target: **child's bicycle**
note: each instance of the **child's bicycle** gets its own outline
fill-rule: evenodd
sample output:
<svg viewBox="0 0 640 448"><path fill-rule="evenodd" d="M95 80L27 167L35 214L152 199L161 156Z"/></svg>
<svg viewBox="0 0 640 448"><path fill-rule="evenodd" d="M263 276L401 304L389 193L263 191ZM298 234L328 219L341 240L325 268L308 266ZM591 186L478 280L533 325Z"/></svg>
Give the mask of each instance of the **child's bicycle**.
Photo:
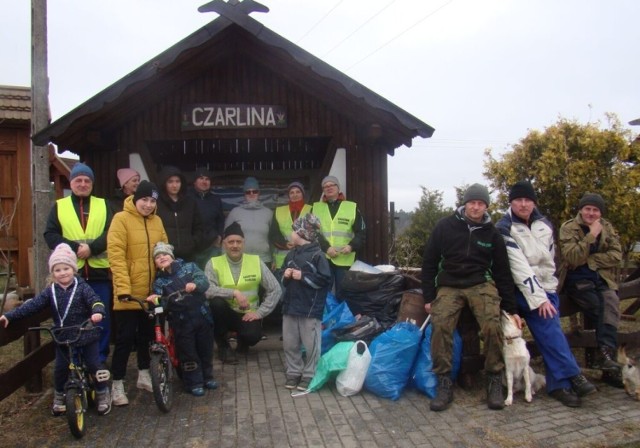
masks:
<svg viewBox="0 0 640 448"><path fill-rule="evenodd" d="M69 374L65 386L65 394L66 414L69 427L73 436L79 439L83 437L86 429L85 422L85 416L89 403L93 403L95 399L95 380L108 381L108 371L98 371L97 375L107 375L107 378L93 378L87 371L81 350L76 350L74 345L80 338L83 332L90 331L101 331L100 327L94 326L91 320L86 320L78 325L59 327L30 327L29 331L45 331L49 332L55 344L66 349L69 366Z"/></svg>
<svg viewBox="0 0 640 448"><path fill-rule="evenodd" d="M168 413L171 409L173 401L173 386L172 384L174 368L179 372L179 364L176 352L173 329L167 325L161 317L164 312L163 306L155 306L143 300L132 298L131 300L137 302L145 313L147 313L150 319L155 319L154 328L154 339L150 344L150 373L154 399L159 409L163 412ZM167 299L175 297L183 298L183 291L177 291L167 296L163 296Z"/></svg>

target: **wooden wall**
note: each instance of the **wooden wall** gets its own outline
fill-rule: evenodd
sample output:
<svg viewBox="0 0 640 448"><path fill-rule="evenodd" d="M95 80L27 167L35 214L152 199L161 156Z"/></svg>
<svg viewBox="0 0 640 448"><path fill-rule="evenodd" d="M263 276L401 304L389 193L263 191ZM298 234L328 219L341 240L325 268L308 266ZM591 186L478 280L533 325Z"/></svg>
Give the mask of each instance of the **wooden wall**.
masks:
<svg viewBox="0 0 640 448"><path fill-rule="evenodd" d="M160 85L171 86L160 91L151 89L136 93L131 101L146 106L138 112L133 108L124 110L110 129L101 131L102 141L114 141L114 148L95 147L81 153L81 159L93 167L96 174L95 193L109 197L118 186L115 174L118 168L128 166L128 153L139 152L153 181L155 169L167 163L167 152L156 150L168 141L237 142L247 160L257 157L257 152L248 150L246 143L256 139L286 141L300 149L301 142L313 140L323 142L321 165L306 171L293 164L295 168L275 169L265 166L246 164L251 168L225 170L224 176L228 178L243 178L249 175L267 178L278 178L285 182L301 178L310 179L307 187L312 198L320 197L320 179L328 173L336 148L346 148L349 199L358 202L367 224L367 248L362 257L364 261L374 264L386 263L388 258L387 150L366 137L368 126L358 122L319 97L311 95L286 79L283 75L241 53L234 53L221 63L205 68L197 75L171 73L161 74L174 83L158 81ZM288 127L279 129L230 129L181 131L181 114L183 106L195 103L244 104L265 104L285 106L288 117ZM223 152L208 155L185 151L180 168L188 171L226 157ZM279 160L285 157L303 159L299 152L294 151L289 155L276 154Z"/></svg>

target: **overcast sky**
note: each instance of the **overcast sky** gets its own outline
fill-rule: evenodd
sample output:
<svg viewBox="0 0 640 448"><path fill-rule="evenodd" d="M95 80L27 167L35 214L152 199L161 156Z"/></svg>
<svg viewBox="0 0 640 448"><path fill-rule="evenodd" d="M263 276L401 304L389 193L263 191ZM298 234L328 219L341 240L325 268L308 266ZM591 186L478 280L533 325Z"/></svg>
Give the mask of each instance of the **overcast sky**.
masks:
<svg viewBox="0 0 640 448"><path fill-rule="evenodd" d="M414 210L421 195L420 186L444 192L445 205L454 205L456 185L487 181L482 176L485 148L493 148L495 154L502 154L532 129L543 129L555 123L560 116L582 122L599 121L606 125L605 112L616 113L624 124L640 116L640 61L637 48L640 41L640 0L261 0L270 10L269 14L253 13L252 17L435 128L432 139L414 139L412 148L400 147L389 161L389 195L397 209ZM217 16L213 13L200 14L196 9L207 0L56 0L48 2L48 28L50 101L54 121ZM0 0L0 85L30 85L30 0ZM640 127L630 127L636 135Z"/></svg>

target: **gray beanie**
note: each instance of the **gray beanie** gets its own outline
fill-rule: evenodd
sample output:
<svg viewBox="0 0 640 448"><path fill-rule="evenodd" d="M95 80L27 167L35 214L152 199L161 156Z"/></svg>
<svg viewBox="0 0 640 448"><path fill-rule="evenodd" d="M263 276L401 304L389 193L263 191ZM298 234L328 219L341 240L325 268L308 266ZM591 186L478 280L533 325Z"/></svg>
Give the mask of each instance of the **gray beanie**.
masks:
<svg viewBox="0 0 640 448"><path fill-rule="evenodd" d="M480 200L484 202L488 207L490 204L490 196L487 188L480 184L476 183L468 187L464 194L463 199L464 204L472 200Z"/></svg>
<svg viewBox="0 0 640 448"><path fill-rule="evenodd" d="M326 183L333 183L337 185L339 191L340 189L340 183L337 177L329 175L323 178L321 184L321 185L323 188Z"/></svg>
<svg viewBox="0 0 640 448"><path fill-rule="evenodd" d="M153 258L155 259L158 255L163 254L165 254L169 256L174 259L175 259L175 257L173 252L175 247L170 244L162 242L163 241L158 241L154 247L153 252Z"/></svg>
<svg viewBox="0 0 640 448"><path fill-rule="evenodd" d="M605 202L602 196L596 193L592 193L586 192L580 200L578 207L580 210L585 206L590 205L596 207L600 210L601 214L604 214L606 207Z"/></svg>

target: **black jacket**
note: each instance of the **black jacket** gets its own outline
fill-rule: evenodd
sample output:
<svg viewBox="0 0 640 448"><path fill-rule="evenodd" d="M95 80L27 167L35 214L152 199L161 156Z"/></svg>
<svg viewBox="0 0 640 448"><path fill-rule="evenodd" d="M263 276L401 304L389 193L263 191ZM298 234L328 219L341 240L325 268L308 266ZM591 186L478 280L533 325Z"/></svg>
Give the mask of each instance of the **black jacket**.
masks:
<svg viewBox="0 0 640 448"><path fill-rule="evenodd" d="M464 207L460 207L453 215L441 219L436 225L427 243L423 257L422 278L423 295L426 303L430 303L436 298L438 286L448 286L458 288L466 288L494 280L501 299L501 308L510 313L516 313L515 288L510 268L504 240L487 215L483 223L477 224L466 220L464 216Z"/></svg>
<svg viewBox="0 0 640 448"><path fill-rule="evenodd" d="M190 187L188 193L195 201L199 211L202 222L203 233L201 249L205 249L211 246L218 236L222 236L224 229L225 215L224 217L222 201L219 196L210 191L203 193L198 192L194 189Z"/></svg>
<svg viewBox="0 0 640 448"><path fill-rule="evenodd" d="M181 258L186 261L193 261L196 254L201 249L202 237L202 221L195 200L186 194L186 182L184 177L178 169L173 167L167 167L159 174L160 186L160 197L157 202L157 215L161 218L170 243L174 246L174 258ZM173 201L166 192L166 181L173 176L178 176L181 180L181 187L177 201Z"/></svg>
<svg viewBox="0 0 640 448"><path fill-rule="evenodd" d="M301 280L287 279L282 279L285 290L282 301L282 314L287 315L299 316L311 318L322 319L326 298L332 283L332 278L329 264L318 243L312 243L301 246L296 246L287 254L282 269L293 268L303 271Z"/></svg>

